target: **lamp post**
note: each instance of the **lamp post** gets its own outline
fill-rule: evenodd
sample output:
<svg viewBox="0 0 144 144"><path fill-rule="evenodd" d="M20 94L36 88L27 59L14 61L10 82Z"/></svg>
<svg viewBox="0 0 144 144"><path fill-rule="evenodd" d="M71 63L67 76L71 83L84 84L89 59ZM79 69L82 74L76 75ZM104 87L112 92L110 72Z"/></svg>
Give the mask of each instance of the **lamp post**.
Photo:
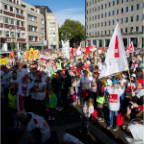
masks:
<svg viewBox="0 0 144 144"><path fill-rule="evenodd" d="M67 36L67 32L63 32L62 33L62 37L64 34L65 33L65 37L66 39L64 40L67 40ZM68 34L70 37L71 35L71 33Z"/></svg>

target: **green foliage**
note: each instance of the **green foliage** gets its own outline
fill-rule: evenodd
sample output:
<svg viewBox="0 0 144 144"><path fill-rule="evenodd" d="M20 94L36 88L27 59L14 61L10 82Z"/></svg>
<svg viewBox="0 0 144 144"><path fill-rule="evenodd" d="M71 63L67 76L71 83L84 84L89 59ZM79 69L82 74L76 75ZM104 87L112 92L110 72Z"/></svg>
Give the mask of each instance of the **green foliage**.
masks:
<svg viewBox="0 0 144 144"><path fill-rule="evenodd" d="M85 26L84 26L78 21L67 19L66 19L64 23L59 29L59 40L62 40L60 39L65 40L66 38L66 32L67 34L67 39L71 40L70 41L70 46L73 47L73 43L75 43L79 42L85 38ZM63 32L63 36L62 34ZM69 35L70 34L72 35Z"/></svg>

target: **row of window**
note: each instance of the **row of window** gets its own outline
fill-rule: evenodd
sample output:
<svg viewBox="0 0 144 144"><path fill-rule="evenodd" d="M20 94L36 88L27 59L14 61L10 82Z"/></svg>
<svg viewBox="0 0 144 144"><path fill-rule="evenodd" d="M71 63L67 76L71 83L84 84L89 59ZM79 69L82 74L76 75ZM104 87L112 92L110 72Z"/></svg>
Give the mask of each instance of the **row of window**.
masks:
<svg viewBox="0 0 144 144"><path fill-rule="evenodd" d="M37 32L37 27L29 25L28 26L28 31L35 32Z"/></svg>
<svg viewBox="0 0 144 144"><path fill-rule="evenodd" d="M38 37L34 36L29 36L29 41L33 42L37 42L38 41Z"/></svg>
<svg viewBox="0 0 144 144"><path fill-rule="evenodd" d="M131 12L134 11L134 5L131 5L130 8L128 7L125 8L125 12L128 13L131 9ZM89 13L93 13L97 11L97 7L93 8L88 10L90 11L87 10L87 15ZM122 10L117 9L116 12L117 16L119 14L121 13L119 12L124 13L124 8L120 9ZM140 8L140 4L137 4L137 10L141 9ZM115 10L113 10L112 13L112 15L115 15ZM98 12L100 10L100 6L98 6ZM109 12L109 17L111 14L110 13L112 12ZM107 14L106 12L105 15ZM144 8L144 7L143 6L143 8Z"/></svg>
<svg viewBox="0 0 144 144"><path fill-rule="evenodd" d="M0 37L11 37L15 38L15 33L14 31L10 31L12 32L8 31L4 31L4 34L3 31L0 31ZM25 38L25 33L16 33L17 34L17 38Z"/></svg>
<svg viewBox="0 0 144 144"><path fill-rule="evenodd" d="M37 17L33 16L28 14L27 19L28 17L28 20L33 22L37 22Z"/></svg>
<svg viewBox="0 0 144 144"><path fill-rule="evenodd" d="M89 24L89 29L94 28L106 26L115 25L116 20L115 22L115 20L111 20L113 21L108 21L107 23L107 21L96 24L95 23L95 27L94 24L90 25ZM127 22L131 21L129 22L133 22L134 21L134 17L132 15L130 18L130 21L128 16L127 18L126 16L125 21L125 23L129 23ZM122 24L124 23L124 19L122 17L120 20L121 25ZM139 15L136 16L136 21L139 21ZM143 14L142 20L144 20L144 16ZM118 21L119 23L119 19L117 19L117 23ZM88 25L87 28L88 30Z"/></svg>
<svg viewBox="0 0 144 144"><path fill-rule="evenodd" d="M6 0L14 3L15 3L19 5L19 1L17 0Z"/></svg>
<svg viewBox="0 0 144 144"><path fill-rule="evenodd" d="M15 25L20 27L24 27L24 22L22 21L16 20L11 18L5 17L0 16L0 23L8 24L11 25Z"/></svg>
<svg viewBox="0 0 144 144"><path fill-rule="evenodd" d="M105 30L105 31L91 32L87 33L87 36L97 36L104 35L108 35L112 34L113 31L114 33L114 29L112 30L107 30L109 31ZM130 27L130 32L127 27L126 29L125 27L125 33L129 33L127 32L133 33L134 32L134 28L132 27ZM139 27L138 25L136 28L135 26L135 32L140 32ZM121 33L124 33L124 29L122 27L121 29ZM144 33L144 26L142 26L142 30Z"/></svg>
<svg viewBox="0 0 144 144"><path fill-rule="evenodd" d="M14 7L6 5L4 5L4 10L14 13ZM21 15L23 16L24 14L23 10L18 9L17 7L16 9L16 14Z"/></svg>
<svg viewBox="0 0 144 144"><path fill-rule="evenodd" d="M93 45L95 45L97 47L108 47L110 42L110 39L104 39L106 40L99 39L101 40L94 40L93 39L92 44L90 40L87 40L87 42L88 46ZM130 41L132 41L134 46L134 47L138 47L138 38L130 38ZM127 38L123 38L123 43L125 47L128 47L128 39ZM142 47L144 47L144 38L142 38ZM104 44L103 40L104 42L105 40L105 46Z"/></svg>

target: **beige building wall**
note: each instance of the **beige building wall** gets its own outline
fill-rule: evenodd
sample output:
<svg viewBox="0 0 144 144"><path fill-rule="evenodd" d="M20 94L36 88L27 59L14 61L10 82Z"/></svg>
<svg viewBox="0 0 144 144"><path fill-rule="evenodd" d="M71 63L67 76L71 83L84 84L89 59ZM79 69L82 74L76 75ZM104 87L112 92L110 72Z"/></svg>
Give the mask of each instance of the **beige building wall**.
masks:
<svg viewBox="0 0 144 144"><path fill-rule="evenodd" d="M58 40L59 42L58 37L58 21L54 19L56 18L53 16L56 16L52 13L47 13L47 19L46 17L47 23L47 27L46 25L47 29L46 28L47 35L49 48L51 49L55 48L58 49Z"/></svg>
<svg viewBox="0 0 144 144"><path fill-rule="evenodd" d="M144 9L144 4L143 0L90 0L86 0L86 10L85 15L86 13L86 20L85 18L86 24L86 46L95 44L97 48L106 47L107 47L107 44L111 37L115 28L117 20L119 21L120 29L121 27L122 35L123 39L125 39L125 47L127 47L131 42L134 37L134 40L138 48L142 48L143 46L142 41L144 28L143 29L144 23L143 25L144 19L143 11ZM133 22L131 21L131 17L133 17ZM137 3L139 6L138 10L137 8ZM128 18L128 22L126 22L126 18ZM133 6L133 11L131 10L132 8L131 6ZM128 6L128 13L126 10ZM138 15L139 19L137 21L137 17ZM132 26L133 30L131 32L131 28ZM105 12L106 14L108 16L105 16ZM114 5L113 6L113 1L114 1ZM102 42L102 45L99 44ZM105 5L107 5L106 7L105 9ZM110 2L110 7L109 5ZM110 12L110 17L109 15Z"/></svg>
<svg viewBox="0 0 144 144"><path fill-rule="evenodd" d="M26 24L26 28L27 34L26 38L27 48L32 47L31 45L41 44L42 45L45 39L44 33L42 33L42 28L44 32L45 31L44 28L44 17L41 13L40 15L40 10L31 5L28 4L22 1L21 0L21 4L25 5L26 6L25 10L26 16L25 14ZM28 25L35 26L37 29L37 31L29 31ZM28 15L30 15L36 17L37 21L36 22L29 20ZM31 41L29 38L29 36L36 37L37 37L37 41L36 39L35 41L33 37Z"/></svg>

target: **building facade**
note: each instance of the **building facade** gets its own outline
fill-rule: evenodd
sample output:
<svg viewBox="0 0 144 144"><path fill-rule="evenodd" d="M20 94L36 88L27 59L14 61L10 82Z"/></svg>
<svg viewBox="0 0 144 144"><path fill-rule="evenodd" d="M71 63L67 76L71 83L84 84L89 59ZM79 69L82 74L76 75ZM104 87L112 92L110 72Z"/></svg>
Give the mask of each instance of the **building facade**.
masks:
<svg viewBox="0 0 144 144"><path fill-rule="evenodd" d="M94 45L98 48L104 47L108 47L109 45L110 39L112 35L115 28L117 22L119 22L123 39L123 41L125 48L127 48L131 42L132 41L133 41L134 47L137 48L143 48L144 46L144 39L143 35L144 29L144 16L143 12L144 8L144 4L143 0L85 0L85 17L86 37L86 46Z"/></svg>
<svg viewBox="0 0 144 144"><path fill-rule="evenodd" d="M23 7L21 7L21 1L19 0L9 0L11 1L4 0L0 0L0 44L1 49L6 51L9 50L14 49L25 46L26 44L26 30L25 19L26 15L25 11Z"/></svg>
<svg viewBox="0 0 144 144"><path fill-rule="evenodd" d="M32 47L39 50L44 49L49 46L51 48L58 48L58 24L57 20L54 19L54 15L50 9L46 6L34 6L20 0L0 0L0 48L5 51L14 49L18 50L19 49L24 50L28 50Z"/></svg>

